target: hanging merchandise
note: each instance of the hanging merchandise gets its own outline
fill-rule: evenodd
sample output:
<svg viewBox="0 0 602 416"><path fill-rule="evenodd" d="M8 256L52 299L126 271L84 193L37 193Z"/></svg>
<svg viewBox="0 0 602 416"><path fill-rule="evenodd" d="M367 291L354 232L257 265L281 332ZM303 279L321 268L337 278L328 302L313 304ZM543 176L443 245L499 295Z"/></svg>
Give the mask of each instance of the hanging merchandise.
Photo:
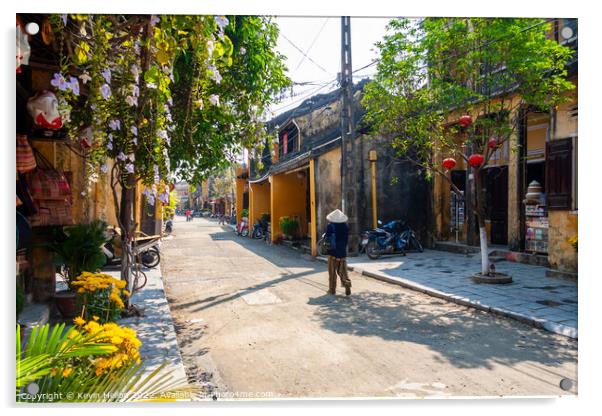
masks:
<svg viewBox="0 0 602 416"><path fill-rule="evenodd" d="M74 224L71 205L67 200L41 200L35 202L38 210L38 213L28 218L33 226L70 225Z"/></svg>
<svg viewBox="0 0 602 416"><path fill-rule="evenodd" d="M31 147L29 143L26 135L17 134L16 139L16 166L19 173L26 173L31 171L36 168L36 161Z"/></svg>
<svg viewBox="0 0 602 416"><path fill-rule="evenodd" d="M72 195L69 184L64 173L54 168L41 153L35 151L38 162L38 168L34 171L26 174L27 185L34 200L64 200Z"/></svg>
<svg viewBox="0 0 602 416"><path fill-rule="evenodd" d="M57 98L55 94L46 90L44 90L39 92L28 100L27 109L34 121L35 125L44 129L57 130L61 128L63 124L59 111Z"/></svg>
<svg viewBox="0 0 602 416"><path fill-rule="evenodd" d="M31 48L28 41L28 36L23 28L19 18L17 16L16 35L16 73L21 73L22 71L21 65L28 65L31 52Z"/></svg>

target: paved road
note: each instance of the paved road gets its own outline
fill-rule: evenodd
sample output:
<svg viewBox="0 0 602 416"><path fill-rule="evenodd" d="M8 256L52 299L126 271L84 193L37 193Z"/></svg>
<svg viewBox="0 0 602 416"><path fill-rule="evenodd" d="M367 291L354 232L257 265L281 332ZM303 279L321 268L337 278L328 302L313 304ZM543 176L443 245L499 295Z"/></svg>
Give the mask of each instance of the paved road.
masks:
<svg viewBox="0 0 602 416"><path fill-rule="evenodd" d="M339 287L337 297L326 295L327 279L325 265L288 249L237 236L227 228L205 219L197 219L189 223L179 220L175 223L174 238L164 244L163 269L167 293L185 366L189 376L211 386L223 397L364 397L368 396L407 397L441 396L556 395L567 394L558 386L563 377L573 380L569 394L576 394L577 343L567 338L530 327L515 321L497 317L352 273L353 295L347 299Z"/></svg>

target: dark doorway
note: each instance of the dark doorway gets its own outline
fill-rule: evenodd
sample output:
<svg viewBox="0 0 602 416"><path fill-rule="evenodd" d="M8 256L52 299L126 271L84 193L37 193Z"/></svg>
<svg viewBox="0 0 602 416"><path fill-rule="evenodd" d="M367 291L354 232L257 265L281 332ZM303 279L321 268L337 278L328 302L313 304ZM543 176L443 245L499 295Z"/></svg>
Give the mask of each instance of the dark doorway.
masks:
<svg viewBox="0 0 602 416"><path fill-rule="evenodd" d="M545 189L545 161L539 162L527 162L527 180L526 184L527 186L534 180L538 182L542 187L542 189Z"/></svg>
<svg viewBox="0 0 602 416"><path fill-rule="evenodd" d="M507 231L508 227L508 215L507 211L508 203L508 171L506 166L500 167L492 167L485 169L484 174L485 178L486 197L487 215L490 221L491 227L491 244L508 245Z"/></svg>
<svg viewBox="0 0 602 416"><path fill-rule="evenodd" d="M244 192L243 195L243 209L248 209L249 207L249 194L248 192Z"/></svg>

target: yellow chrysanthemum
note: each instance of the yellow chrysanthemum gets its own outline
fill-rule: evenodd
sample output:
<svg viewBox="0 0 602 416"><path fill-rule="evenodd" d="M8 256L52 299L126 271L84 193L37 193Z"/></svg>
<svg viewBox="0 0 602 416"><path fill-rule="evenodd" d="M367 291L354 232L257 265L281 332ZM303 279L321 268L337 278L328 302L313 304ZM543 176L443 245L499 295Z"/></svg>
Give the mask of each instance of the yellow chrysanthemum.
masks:
<svg viewBox="0 0 602 416"><path fill-rule="evenodd" d="M71 368L68 368L64 369L62 374L65 378L67 377L72 373L73 369Z"/></svg>
<svg viewBox="0 0 602 416"><path fill-rule="evenodd" d="M73 321L77 326L82 326L86 324L86 322L83 318L78 316L79 317L74 318Z"/></svg>

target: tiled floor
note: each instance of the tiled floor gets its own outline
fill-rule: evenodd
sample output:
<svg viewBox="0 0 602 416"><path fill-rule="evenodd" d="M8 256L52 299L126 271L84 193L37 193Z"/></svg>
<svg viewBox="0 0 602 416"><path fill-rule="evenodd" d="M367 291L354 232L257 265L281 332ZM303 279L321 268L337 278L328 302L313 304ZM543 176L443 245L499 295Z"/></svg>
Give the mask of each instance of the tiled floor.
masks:
<svg viewBox="0 0 602 416"><path fill-rule="evenodd" d="M480 284L474 283L470 277L473 273L480 271L480 254L459 254L425 249L425 253L409 253L405 256L396 256L384 257L378 260L371 260L364 256L348 258L349 264L361 269L411 281L452 296L454 295L492 307L513 312L541 322L545 328L577 338L577 284L569 281L545 277L545 267L535 266L504 261L496 263L496 271L511 274L514 283L502 285Z"/></svg>

